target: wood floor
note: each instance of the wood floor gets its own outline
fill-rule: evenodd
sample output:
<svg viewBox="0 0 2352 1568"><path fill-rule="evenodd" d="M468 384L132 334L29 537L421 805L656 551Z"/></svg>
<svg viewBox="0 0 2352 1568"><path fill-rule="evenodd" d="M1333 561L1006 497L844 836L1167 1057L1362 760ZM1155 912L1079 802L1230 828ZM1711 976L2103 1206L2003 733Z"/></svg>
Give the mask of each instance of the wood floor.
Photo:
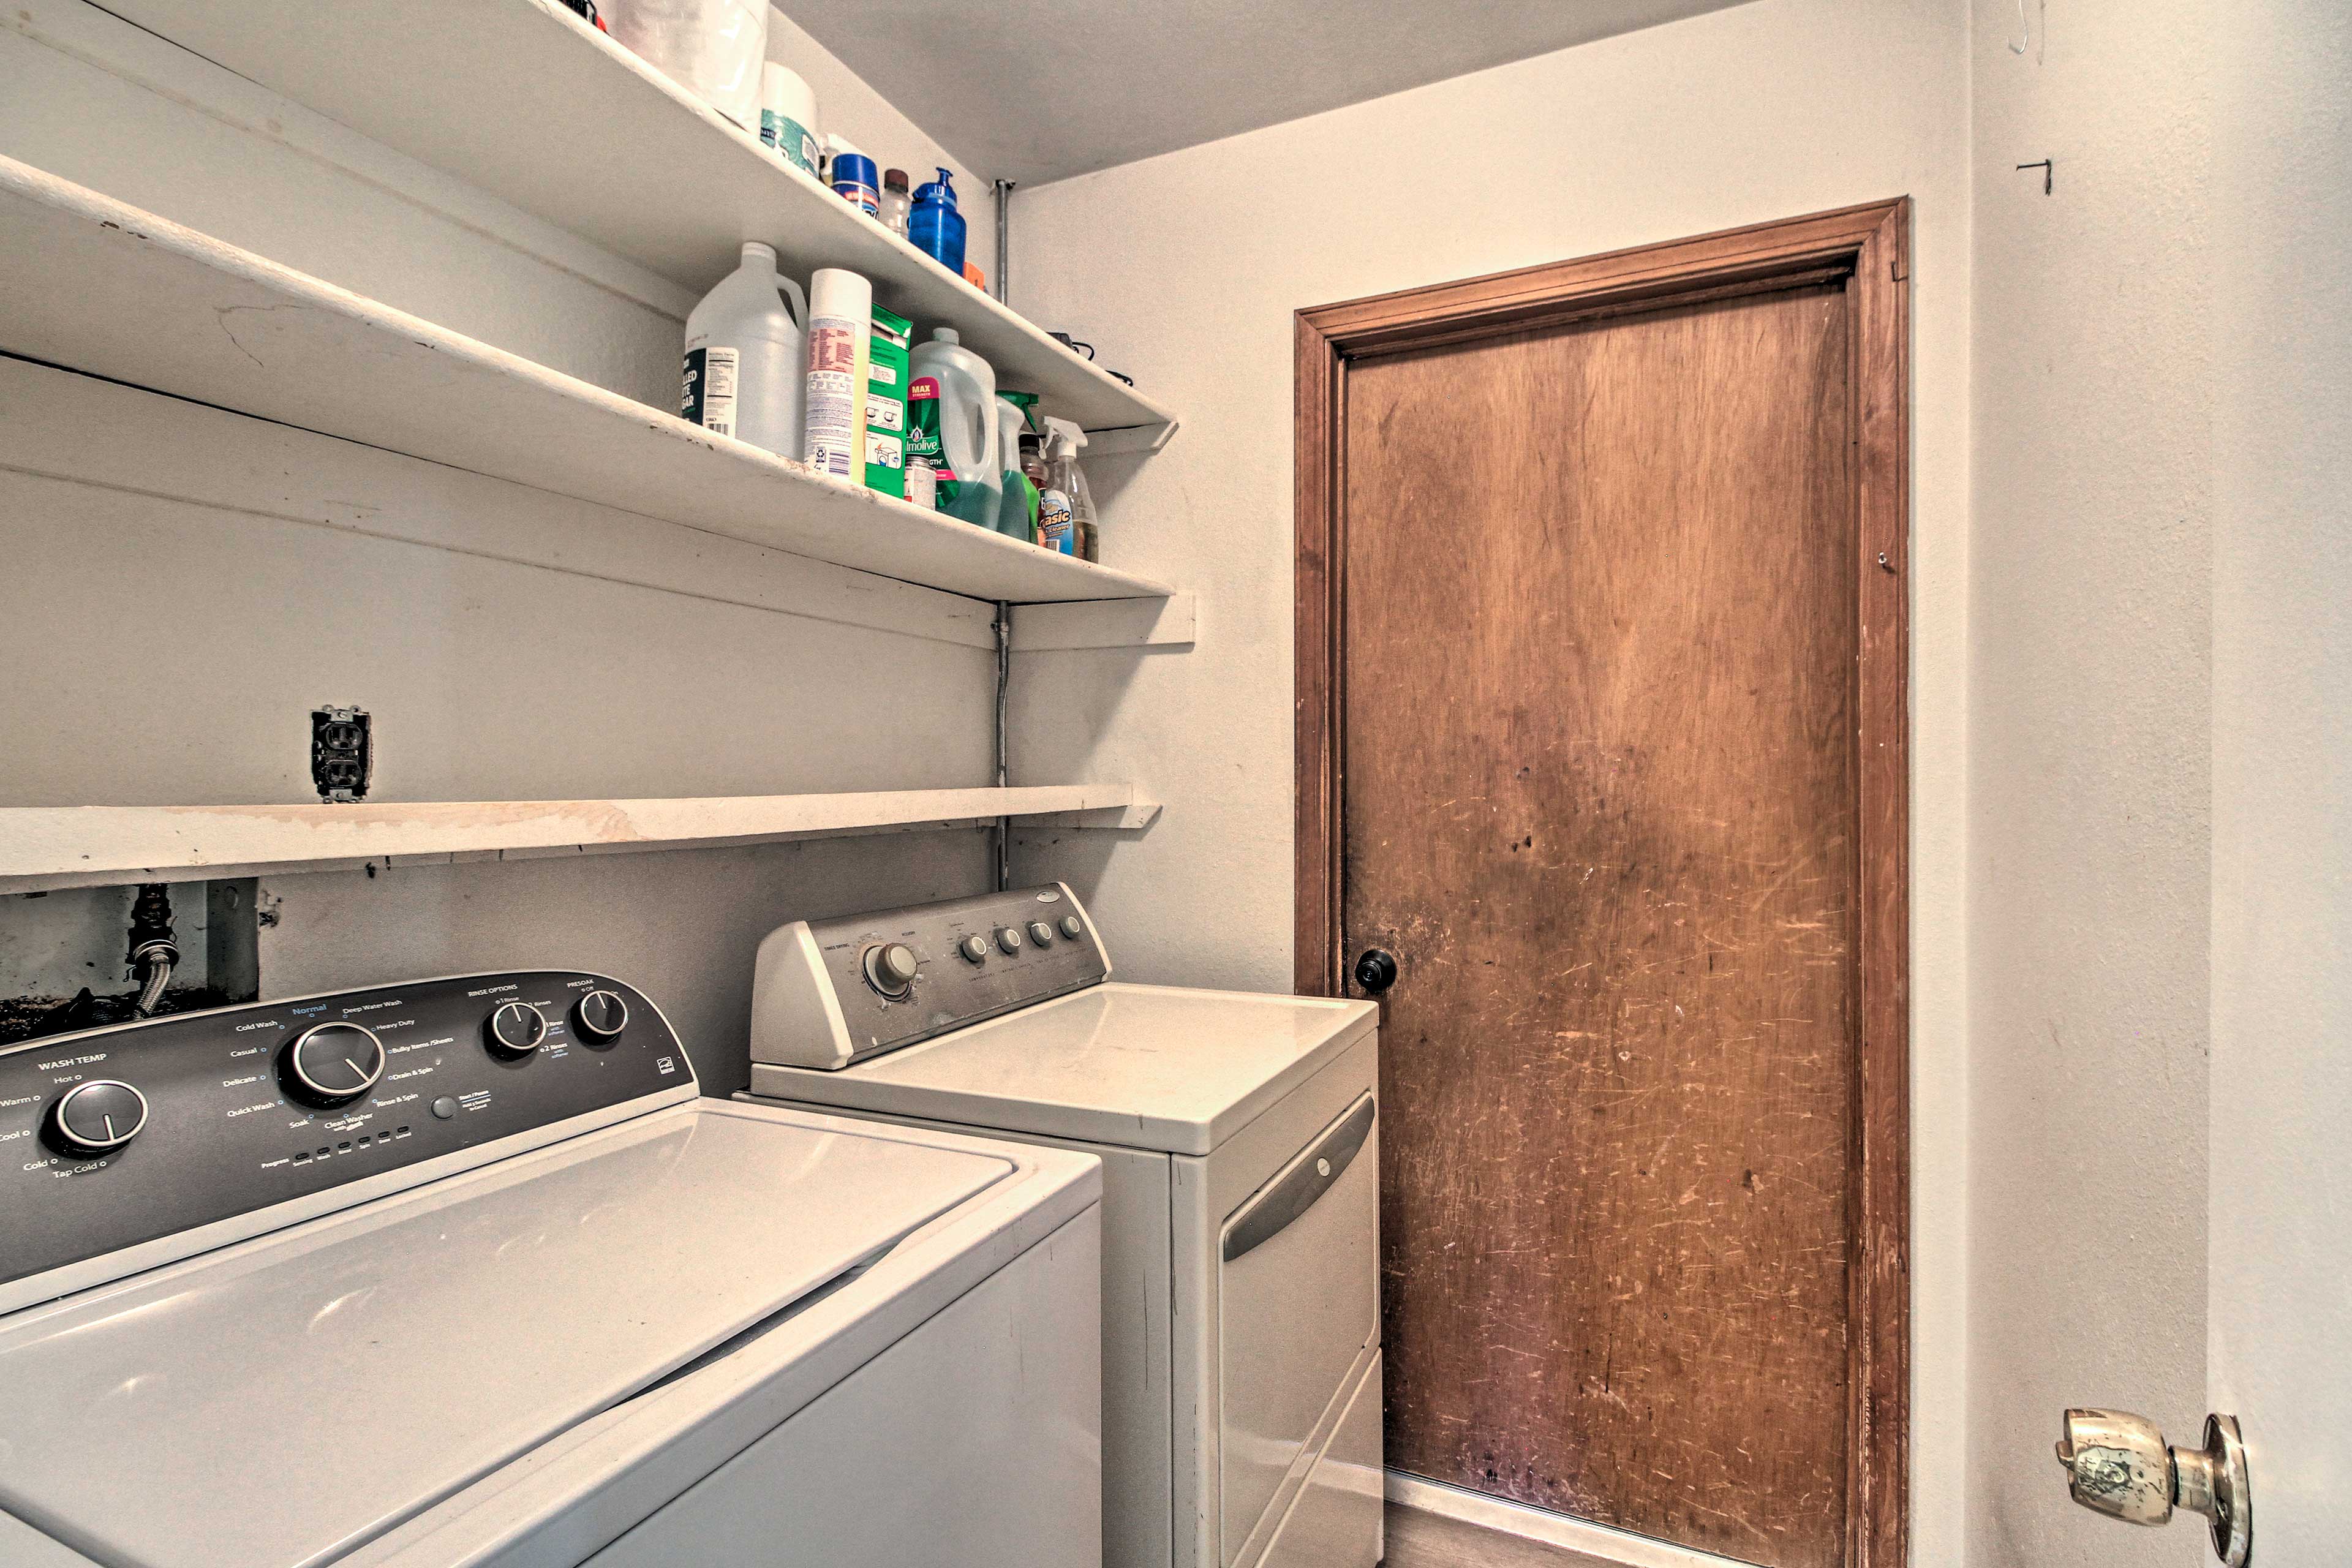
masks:
<svg viewBox="0 0 2352 1568"><path fill-rule="evenodd" d="M1386 1568L1609 1568L1606 1559L1489 1531L1391 1502L1386 1509Z"/></svg>

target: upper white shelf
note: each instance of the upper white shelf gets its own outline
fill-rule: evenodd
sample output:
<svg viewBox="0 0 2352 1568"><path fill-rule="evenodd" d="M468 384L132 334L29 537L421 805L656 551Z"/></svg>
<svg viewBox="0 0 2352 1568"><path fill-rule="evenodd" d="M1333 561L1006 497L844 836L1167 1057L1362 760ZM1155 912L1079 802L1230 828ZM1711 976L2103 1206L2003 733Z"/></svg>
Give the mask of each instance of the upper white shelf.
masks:
<svg viewBox="0 0 2352 1568"><path fill-rule="evenodd" d="M839 480L323 282L2 156L0 163L0 351L791 552L976 598L1030 604L1168 596L1168 585L1055 553Z"/></svg>
<svg viewBox="0 0 2352 1568"><path fill-rule="evenodd" d="M1095 432L1088 452L1154 449L1173 431L1175 417L861 214L554 0L106 0L108 10L419 161L440 169L700 293L733 268L743 240L769 242L801 278L816 267L846 267L873 279L877 302L914 320L919 332L948 324L996 369L999 385L1039 392L1048 410Z"/></svg>
<svg viewBox="0 0 2352 1568"><path fill-rule="evenodd" d="M190 880L292 872L446 864L455 861L702 847L963 826L1010 816L1044 824L1133 827L1148 824L1158 812L1126 784L676 799L127 807L123 806L0 808L0 894L154 880Z"/></svg>

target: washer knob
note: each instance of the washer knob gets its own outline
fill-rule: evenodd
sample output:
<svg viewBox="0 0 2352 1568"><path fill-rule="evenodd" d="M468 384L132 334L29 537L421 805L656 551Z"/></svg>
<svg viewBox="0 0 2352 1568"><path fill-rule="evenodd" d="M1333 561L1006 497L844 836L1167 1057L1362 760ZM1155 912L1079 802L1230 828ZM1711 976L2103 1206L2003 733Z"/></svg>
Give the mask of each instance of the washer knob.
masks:
<svg viewBox="0 0 2352 1568"><path fill-rule="evenodd" d="M1003 952L1008 954L1016 952L1022 944L1022 934L1016 927L1007 926L998 930L995 933L996 943Z"/></svg>
<svg viewBox="0 0 2352 1568"><path fill-rule="evenodd" d="M1085 926L1080 917L1074 913L1063 915L1059 922L1059 928L1065 937L1076 941L1084 933Z"/></svg>
<svg viewBox="0 0 2352 1568"><path fill-rule="evenodd" d="M865 956L865 973L869 984L879 994L889 999L902 999L909 994L919 969L919 960L911 949L904 943L890 942L868 949Z"/></svg>
<svg viewBox="0 0 2352 1568"><path fill-rule="evenodd" d="M550 1028L546 1018L533 1004L512 999L499 1005L485 1022L485 1044L492 1055L509 1061L529 1057L538 1049Z"/></svg>
<svg viewBox="0 0 2352 1568"><path fill-rule="evenodd" d="M595 988L582 995L574 1009L576 1027L591 1043L609 1041L619 1036L627 1026L629 1016L625 1000L614 991Z"/></svg>
<svg viewBox="0 0 2352 1568"><path fill-rule="evenodd" d="M964 937L959 945L959 950L963 957L971 963L976 964L983 963L989 952L989 942L980 935L974 934Z"/></svg>
<svg viewBox="0 0 2352 1568"><path fill-rule="evenodd" d="M365 1026L338 1020L315 1026L296 1038L280 1056L281 1080L293 1098L317 1109L331 1109L359 1098L376 1084L385 1069L386 1057L379 1039Z"/></svg>
<svg viewBox="0 0 2352 1568"><path fill-rule="evenodd" d="M1044 921L1035 921L1029 923L1027 930L1031 941L1040 948L1050 946L1054 939L1053 929Z"/></svg>
<svg viewBox="0 0 2352 1568"><path fill-rule="evenodd" d="M140 1133L148 1117L148 1103L138 1089L121 1080L97 1079L75 1085L49 1107L44 1130L48 1142L60 1152L76 1157L95 1157L121 1148Z"/></svg>

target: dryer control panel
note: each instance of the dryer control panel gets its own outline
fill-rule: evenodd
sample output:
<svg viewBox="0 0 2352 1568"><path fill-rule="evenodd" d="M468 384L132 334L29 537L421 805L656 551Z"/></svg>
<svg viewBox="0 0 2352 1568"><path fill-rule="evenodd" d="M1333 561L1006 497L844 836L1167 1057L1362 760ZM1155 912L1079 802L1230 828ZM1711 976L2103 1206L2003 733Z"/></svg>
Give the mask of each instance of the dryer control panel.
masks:
<svg viewBox="0 0 2352 1568"><path fill-rule="evenodd" d="M755 968L751 1052L755 1061L829 1070L1107 979L1111 968L1094 925L1066 885L1056 883L780 928L761 943Z"/></svg>
<svg viewBox="0 0 2352 1568"><path fill-rule="evenodd" d="M181 1015L36 1040L0 1051L0 1285L303 1199L695 1082L684 1050L650 999L624 983L577 972L533 971L452 978Z"/></svg>

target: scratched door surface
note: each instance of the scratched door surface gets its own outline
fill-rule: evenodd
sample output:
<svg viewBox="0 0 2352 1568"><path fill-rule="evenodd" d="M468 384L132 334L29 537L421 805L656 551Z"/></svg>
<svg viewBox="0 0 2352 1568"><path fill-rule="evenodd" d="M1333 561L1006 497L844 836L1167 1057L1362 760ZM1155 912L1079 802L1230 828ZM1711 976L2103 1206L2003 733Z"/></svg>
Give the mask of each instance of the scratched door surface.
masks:
<svg viewBox="0 0 2352 1568"><path fill-rule="evenodd" d="M1387 948L1402 969L1384 1003L1382 1214L1390 1464L1396 1468L1776 1568L1843 1563L1848 1448L1846 1269L1857 1049L1854 520L1846 303L1832 285L1367 360L1349 368L1344 419L1344 951Z"/></svg>

